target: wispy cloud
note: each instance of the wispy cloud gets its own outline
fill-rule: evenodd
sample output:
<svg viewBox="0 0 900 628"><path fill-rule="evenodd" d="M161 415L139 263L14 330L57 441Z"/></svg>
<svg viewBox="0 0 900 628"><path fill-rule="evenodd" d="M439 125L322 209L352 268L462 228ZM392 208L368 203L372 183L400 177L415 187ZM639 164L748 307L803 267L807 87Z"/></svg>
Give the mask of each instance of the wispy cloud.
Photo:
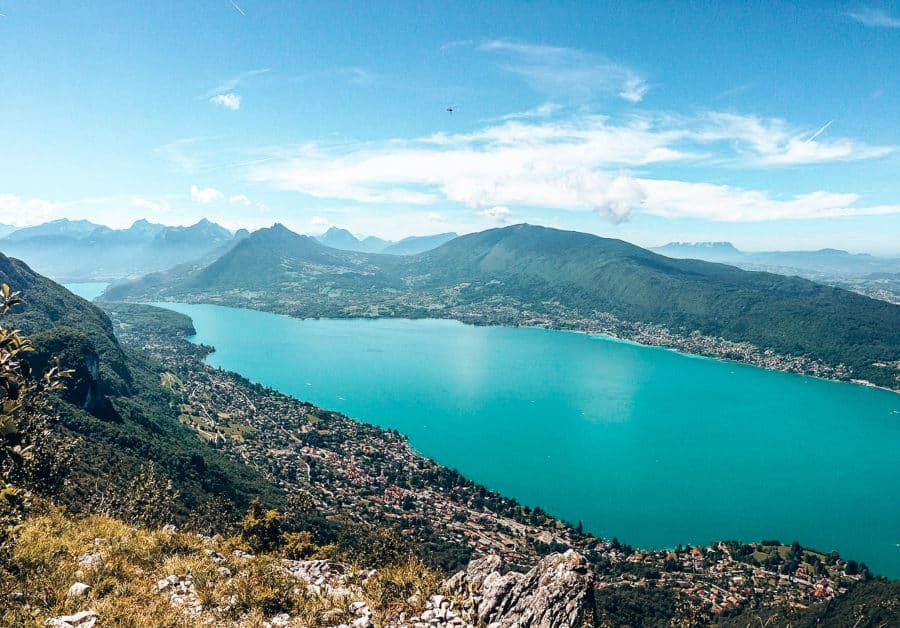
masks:
<svg viewBox="0 0 900 628"><path fill-rule="evenodd" d="M212 97L208 100L213 104L218 105L233 111L239 110L241 106L241 97L238 93L230 92L229 93L221 94Z"/></svg>
<svg viewBox="0 0 900 628"><path fill-rule="evenodd" d="M465 40L455 40L447 42L440 47L440 51L444 51L459 48L469 48L475 45L475 41L467 39Z"/></svg>
<svg viewBox="0 0 900 628"><path fill-rule="evenodd" d="M827 140L818 139L831 125L833 121L811 133L809 129L796 128L781 119L716 112L705 114L705 123L692 134L700 142L727 142L733 147L739 157L753 165L780 166L836 161L850 161L882 157L895 151L895 147L872 145L846 138Z"/></svg>
<svg viewBox="0 0 900 628"><path fill-rule="evenodd" d="M254 77L268 73L270 69L254 69L240 74L230 78L219 85L207 91L201 98L216 106L221 106L235 112L240 109L242 102L242 96L235 90L244 82Z"/></svg>
<svg viewBox="0 0 900 628"><path fill-rule="evenodd" d="M560 105L555 103L546 103L523 111L507 114L488 120L488 122L504 121L530 119L545 118L551 117L559 112L564 108Z"/></svg>
<svg viewBox="0 0 900 628"><path fill-rule="evenodd" d="M527 122L511 120L464 134L440 134L409 140L395 139L380 143L332 146L312 142L272 160L249 165L245 174L249 180L323 199L351 200L358 203L433 206L449 202L473 208L483 217L496 220L504 214L494 208L537 208L595 212L613 223L623 222L639 211L664 216L690 216L715 220L770 220L900 212L900 206L861 207L859 196L821 191L780 200L761 190L750 190L703 182L649 178L645 171L653 166L671 163L705 163L711 167L736 164L756 168L876 157L890 153L891 147L870 146L848 139L823 140L824 129L795 130L781 120L712 112L685 119L668 116L632 116L618 123L601 116Z"/></svg>
<svg viewBox="0 0 900 628"><path fill-rule="evenodd" d="M900 17L894 16L879 8L865 7L848 13L850 18L866 26L876 28L885 28L900 29Z"/></svg>
<svg viewBox="0 0 900 628"><path fill-rule="evenodd" d="M186 173L195 173L203 167L203 160L197 148L201 144L214 138L208 137L190 137L175 140L167 143L157 148L155 153L173 165L178 169Z"/></svg>
<svg viewBox="0 0 900 628"><path fill-rule="evenodd" d="M136 207L147 209L154 212L166 212L170 211L171 207L168 201L164 200L155 200L142 197L134 197L132 200L132 205Z"/></svg>
<svg viewBox="0 0 900 628"><path fill-rule="evenodd" d="M229 197L229 203L236 204L240 204L248 207L253 205L253 201L250 200L246 195L242 194L237 194Z"/></svg>
<svg viewBox="0 0 900 628"><path fill-rule="evenodd" d="M267 68L257 69L247 71L230 78L213 88L209 90L204 94L203 98L207 99L219 94L230 92L236 89L240 84L253 77L265 74L271 71Z"/></svg>
<svg viewBox="0 0 900 628"><path fill-rule="evenodd" d="M201 188L196 185L192 185L190 191L192 200L201 204L209 204L223 197L223 193L213 187L205 188Z"/></svg>
<svg viewBox="0 0 900 628"><path fill-rule="evenodd" d="M632 103L640 102L651 88L645 79L633 70L596 54L571 48L515 42L504 40L491 40L480 45L479 50L502 56L505 60L501 67L520 76L536 89L552 95L562 95L584 98L611 94Z"/></svg>
<svg viewBox="0 0 900 628"><path fill-rule="evenodd" d="M511 221L512 212L508 207L502 206L496 206L484 209L479 213L484 217L501 224L505 224Z"/></svg>
<svg viewBox="0 0 900 628"><path fill-rule="evenodd" d="M234 9L238 12L243 16L247 16L245 12L234 0L230 0L230 3Z"/></svg>

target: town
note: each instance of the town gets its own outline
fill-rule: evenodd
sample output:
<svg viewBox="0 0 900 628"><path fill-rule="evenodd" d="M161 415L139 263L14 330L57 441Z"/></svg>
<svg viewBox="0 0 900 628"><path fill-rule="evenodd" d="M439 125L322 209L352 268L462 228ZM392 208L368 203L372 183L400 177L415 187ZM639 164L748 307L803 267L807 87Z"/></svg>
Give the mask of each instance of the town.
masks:
<svg viewBox="0 0 900 628"><path fill-rule="evenodd" d="M452 571L472 558L494 553L516 568L527 569L546 553L572 548L581 552L593 566L598 599L622 589L657 589L687 604L703 616L732 615L743 609L806 605L843 594L852 583L869 577L866 565L843 560L835 553L822 553L772 540L751 543L719 542L706 547L681 546L665 550L642 551L613 540L597 539L577 526L553 518L538 507L530 508L481 486L415 452L401 434L362 423L249 382L236 374L207 366L201 360L214 349L194 344L168 327L153 328L146 315L137 323L129 321L128 313L147 306L132 306L121 311L110 311L121 341L145 349L166 368L162 383L180 397L179 419L216 447L260 471L293 496L304 499L325 516L349 518L364 526L391 527L437 557L444 568Z"/></svg>

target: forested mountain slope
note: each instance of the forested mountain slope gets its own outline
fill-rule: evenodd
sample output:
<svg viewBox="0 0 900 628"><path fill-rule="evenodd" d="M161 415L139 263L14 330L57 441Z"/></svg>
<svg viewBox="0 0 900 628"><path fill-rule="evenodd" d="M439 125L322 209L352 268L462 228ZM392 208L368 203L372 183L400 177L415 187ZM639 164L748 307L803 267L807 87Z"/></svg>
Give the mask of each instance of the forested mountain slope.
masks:
<svg viewBox="0 0 900 628"><path fill-rule="evenodd" d="M426 316L451 317L483 323L519 323L540 317L555 325L578 328L608 315L630 323L659 326L685 337L695 333L834 365L843 377L868 380L895 388L900 350L900 307L808 280L762 272L750 272L722 264L662 256L623 241L529 225L517 225L459 237L429 252L403 257L334 250L278 225L257 232L209 265L186 274L158 274L109 289L104 298L195 300L266 309L298 316Z"/></svg>

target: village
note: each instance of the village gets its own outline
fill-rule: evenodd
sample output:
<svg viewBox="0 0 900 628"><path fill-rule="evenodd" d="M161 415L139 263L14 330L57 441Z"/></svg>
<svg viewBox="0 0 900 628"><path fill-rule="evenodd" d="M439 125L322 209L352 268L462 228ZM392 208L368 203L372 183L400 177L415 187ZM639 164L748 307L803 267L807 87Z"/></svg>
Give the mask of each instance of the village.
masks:
<svg viewBox="0 0 900 628"><path fill-rule="evenodd" d="M212 350L179 337L116 321L121 340L143 347L168 370L162 382L181 398L179 418L210 443L258 470L290 494L306 497L322 515L348 517L365 526L392 526L421 547L449 556L459 565L474 557L496 554L515 567L526 569L548 552L573 548L584 554L594 568L597 593L624 588L659 588L685 599L707 613L729 615L741 609L788 605L803 606L844 593L849 584L867 577L866 566L844 561L835 553L825 554L773 541L755 543L719 542L707 547L682 547L653 551L636 550L615 540L598 539L570 524L493 492L415 452L400 433L359 422L257 385L233 373L206 366L201 360Z"/></svg>

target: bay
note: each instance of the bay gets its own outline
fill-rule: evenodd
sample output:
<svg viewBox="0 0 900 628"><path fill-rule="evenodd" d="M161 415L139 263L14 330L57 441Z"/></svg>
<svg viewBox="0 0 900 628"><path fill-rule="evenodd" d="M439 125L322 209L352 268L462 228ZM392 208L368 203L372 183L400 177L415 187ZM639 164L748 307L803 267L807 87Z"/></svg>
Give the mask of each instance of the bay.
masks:
<svg viewBox="0 0 900 628"><path fill-rule="evenodd" d="M900 578L900 395L877 389L776 372L577 333L528 328L476 327L445 320L302 320L261 312L205 304L157 304L191 316L198 333L192 340L216 347L208 362L285 393L407 435L415 449L493 489L572 522L580 521L593 533L644 548L672 547L679 543L703 544L719 539L799 541L802 545L866 562L876 573Z"/></svg>

